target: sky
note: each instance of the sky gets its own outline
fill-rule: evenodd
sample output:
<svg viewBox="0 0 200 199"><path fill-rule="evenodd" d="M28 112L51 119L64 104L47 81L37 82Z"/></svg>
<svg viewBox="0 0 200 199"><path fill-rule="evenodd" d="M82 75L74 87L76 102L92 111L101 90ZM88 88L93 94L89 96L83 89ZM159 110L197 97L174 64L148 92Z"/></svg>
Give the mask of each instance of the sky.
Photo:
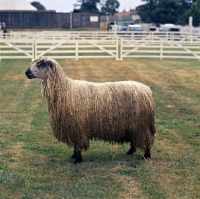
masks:
<svg viewBox="0 0 200 199"><path fill-rule="evenodd" d="M28 0L28 2L38 1L39 2L48 10L56 10L58 12L69 12L73 11L73 5L78 2L75 0ZM135 9L137 6L142 4L142 1L140 0L118 0L120 4L119 12L120 10L120 12L124 10L124 9L128 11L131 7L131 9Z"/></svg>

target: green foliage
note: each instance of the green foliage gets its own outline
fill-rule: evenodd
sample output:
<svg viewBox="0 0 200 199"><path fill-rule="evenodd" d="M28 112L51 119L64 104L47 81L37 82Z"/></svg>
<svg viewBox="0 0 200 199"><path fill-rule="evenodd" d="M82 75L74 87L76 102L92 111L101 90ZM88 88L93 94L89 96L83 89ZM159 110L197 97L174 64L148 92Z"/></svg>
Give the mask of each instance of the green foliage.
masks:
<svg viewBox="0 0 200 199"><path fill-rule="evenodd" d="M86 11L95 12L99 11L97 7L97 6L100 2L100 0L77 0L78 3L76 4L74 4L75 9L77 7L79 7L81 11Z"/></svg>
<svg viewBox="0 0 200 199"><path fill-rule="evenodd" d="M194 20L194 25L197 25L199 22L199 16L198 18L199 11L199 7L198 2L200 2L199 0L195 1L187 0L142 0L146 3L137 7L138 13L140 16L143 22L152 23L159 23L163 24L168 23L172 23L181 25L185 25L188 24L188 18L190 15L193 16Z"/></svg>
<svg viewBox="0 0 200 199"><path fill-rule="evenodd" d="M32 3L31 1L31 5L35 7L36 8L38 9L36 10L46 10L46 9L40 2L34 1Z"/></svg>
<svg viewBox="0 0 200 199"><path fill-rule="evenodd" d="M110 15L114 15L117 11L118 7L119 9L120 4L118 0L107 0L106 2L101 9L101 13L103 14Z"/></svg>
<svg viewBox="0 0 200 199"><path fill-rule="evenodd" d="M190 10L188 10L188 15L193 16L193 23L195 26L199 26L200 24L200 16L199 18L200 14L200 0L196 0L196 3L193 3L193 4Z"/></svg>

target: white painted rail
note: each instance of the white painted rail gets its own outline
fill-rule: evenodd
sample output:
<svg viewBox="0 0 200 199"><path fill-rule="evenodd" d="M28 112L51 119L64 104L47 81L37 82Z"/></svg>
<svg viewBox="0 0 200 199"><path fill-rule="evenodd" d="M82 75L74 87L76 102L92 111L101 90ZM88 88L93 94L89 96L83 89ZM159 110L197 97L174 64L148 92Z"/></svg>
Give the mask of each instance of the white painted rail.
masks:
<svg viewBox="0 0 200 199"><path fill-rule="evenodd" d="M113 58L117 60L122 60L127 57L134 58L160 58L158 59L175 58L200 59L200 35L190 35L186 33L176 32L106 32L64 31L44 31L42 32L14 32L4 35L0 35L0 59L29 59L33 60L39 56L50 56L57 59L62 58L73 58L77 59L84 58Z"/></svg>
<svg viewBox="0 0 200 199"><path fill-rule="evenodd" d="M53 58L74 58L77 60L80 58L114 58L117 60L119 56L118 53L118 40L116 37L115 42L109 41L89 40L85 39L73 40L69 39L61 40L35 40L35 57L44 56L50 56Z"/></svg>

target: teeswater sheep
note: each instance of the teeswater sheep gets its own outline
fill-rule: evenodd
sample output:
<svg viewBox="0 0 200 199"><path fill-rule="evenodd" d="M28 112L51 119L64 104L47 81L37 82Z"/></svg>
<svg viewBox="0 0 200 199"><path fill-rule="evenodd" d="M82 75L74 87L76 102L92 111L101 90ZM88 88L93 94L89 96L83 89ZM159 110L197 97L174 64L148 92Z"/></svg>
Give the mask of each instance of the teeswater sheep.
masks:
<svg viewBox="0 0 200 199"><path fill-rule="evenodd" d="M70 145L74 146L74 152L71 158L75 159L74 164L82 162L82 158L81 151L89 149L89 139L97 139L111 142L112 143L130 143L130 150L126 153L129 155L136 151L136 148L141 148L144 152L144 158L151 158L151 149L154 142L156 130L155 125L155 107L150 88L144 84L134 81L122 81L114 82L96 83L78 80L74 80L66 76L59 64L53 59L45 57L41 57L32 62L31 66L27 69L25 74L29 79L36 78L42 78L42 93L47 103L51 127L55 137L59 140Z"/></svg>

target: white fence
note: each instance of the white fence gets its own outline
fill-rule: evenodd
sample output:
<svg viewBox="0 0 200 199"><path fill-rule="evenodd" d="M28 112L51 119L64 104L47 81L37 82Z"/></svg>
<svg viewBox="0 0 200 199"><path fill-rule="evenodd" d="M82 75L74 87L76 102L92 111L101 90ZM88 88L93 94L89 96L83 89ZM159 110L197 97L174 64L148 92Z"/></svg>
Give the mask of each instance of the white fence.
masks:
<svg viewBox="0 0 200 199"><path fill-rule="evenodd" d="M60 32L52 31L47 31L43 32L13 32L9 34L0 36L0 59L29 59L33 60L39 56L50 56L53 58L73 58L77 59L82 58L113 58L117 60L122 60L127 57L157 58L161 59L168 58L177 58L200 59L200 37L197 35L190 35L185 33L165 32L91 32L81 32L59 31Z"/></svg>
<svg viewBox="0 0 200 199"><path fill-rule="evenodd" d="M147 35L135 35L135 38L130 40L122 39L121 38L121 43L120 48L121 46L120 55L120 59L122 59L126 57L130 57L135 58L133 57L142 58L158 58L162 59L167 58L172 58L195 59L200 59L200 40L199 36L176 33L170 33L172 32L168 33L151 33Z"/></svg>

